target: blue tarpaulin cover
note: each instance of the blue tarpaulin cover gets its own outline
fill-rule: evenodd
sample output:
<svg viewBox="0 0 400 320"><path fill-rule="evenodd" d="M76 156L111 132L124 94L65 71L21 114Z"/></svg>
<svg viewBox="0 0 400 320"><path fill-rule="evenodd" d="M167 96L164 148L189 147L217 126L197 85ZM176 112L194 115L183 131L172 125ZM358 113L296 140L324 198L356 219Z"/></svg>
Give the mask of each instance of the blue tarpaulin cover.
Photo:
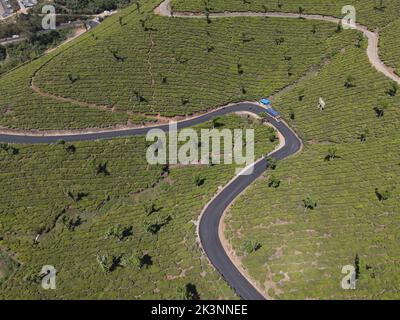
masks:
<svg viewBox="0 0 400 320"><path fill-rule="evenodd" d="M261 99L260 102L265 105L270 105L271 103L271 101L267 99Z"/></svg>

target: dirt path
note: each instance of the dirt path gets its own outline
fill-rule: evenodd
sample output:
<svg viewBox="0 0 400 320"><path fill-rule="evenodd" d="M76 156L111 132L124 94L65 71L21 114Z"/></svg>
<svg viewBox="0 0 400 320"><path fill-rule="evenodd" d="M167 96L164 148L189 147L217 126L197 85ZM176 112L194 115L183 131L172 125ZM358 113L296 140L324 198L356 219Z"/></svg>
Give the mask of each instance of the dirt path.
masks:
<svg viewBox="0 0 400 320"><path fill-rule="evenodd" d="M393 69L385 65L379 56L379 34L371 31L365 26L357 24L356 29L362 32L368 40L367 54L370 62L378 71L399 84L400 84L400 77L395 73ZM289 18L299 18L301 16L298 13L283 13L273 12L269 13L257 12L226 12L222 13L213 13L209 15L210 18L233 17L266 17ZM94 108L99 110L112 111L112 107L105 105L101 105L55 95L41 90L38 86L34 84L34 75L31 82L31 89L42 96L64 102L72 103L84 107ZM186 18L205 18L205 14L199 13L200 14L186 12L174 13L171 10L171 0L165 0L154 10L154 14L165 17ZM340 19L330 16L302 14L301 17L308 20L314 20L325 21L337 24L341 22ZM185 119L174 117L162 117L157 115L158 124L176 120L180 121ZM33 130L9 130L0 128L0 133L18 132L20 134L31 134ZM61 131L69 134L74 131L81 134L85 132L85 128L80 130L63 130L54 131L54 134L60 134ZM134 126L127 126L121 125L114 128L116 130L136 127ZM72 38L68 40L68 42L78 37L85 32L81 31ZM100 131L105 129L88 129L87 132ZM49 131L42 131L42 134L53 134L51 130ZM111 127L106 130L114 130ZM110 13L115 15L115 12Z"/></svg>
<svg viewBox="0 0 400 320"><path fill-rule="evenodd" d="M70 42L81 35L86 32L86 28L85 28L81 27L83 28L78 28L73 31L73 34L60 44L57 46L53 48L49 49L45 51L45 54L47 54Z"/></svg>
<svg viewBox="0 0 400 320"><path fill-rule="evenodd" d="M393 69L385 65L383 61L380 59L379 52L379 34L371 31L364 25L356 24L355 29L362 32L368 40L367 54L370 62L376 69L387 77L400 84L400 77L395 73ZM258 12L225 12L221 13L210 13L208 18L237 17L265 17L288 18L302 18L308 20L324 21L338 24L342 22L342 20L336 17L321 15L316 15L292 13L286 13L272 12L268 13ZM176 13L171 11L171 0L165 0L161 5L154 10L154 13L161 16L180 18L205 18L204 13L190 13L184 12ZM347 22L343 25L351 26Z"/></svg>
<svg viewBox="0 0 400 320"><path fill-rule="evenodd" d="M230 208L234 202L232 202L224 211L219 221L218 230L218 234L219 240L222 245L223 249L235 267L239 270L243 277L268 299L273 298L268 295L268 290L263 290L262 286L254 281L249 275L248 271L243 266L241 260L236 254L230 242L225 236L226 227L225 220ZM395 73L393 69L385 65L379 56L379 34L371 31L365 26L357 24L354 29L361 31L368 40L367 54L371 64L378 71L382 73L387 77L400 84L400 77ZM289 18L300 18L300 14L288 13L266 13L244 12L226 12L222 13L215 13L209 14L208 18L237 17L266 17ZM154 13L161 16L180 18L205 18L205 14L187 13L173 13L171 10L171 0L166 0L155 9ZM317 15L307 15L302 14L301 17L308 20L315 20L331 22L337 24L341 24L341 19L329 16ZM197 226L197 236L199 239L199 225L205 211L209 204L204 207L199 219ZM210 203L230 185L232 181L224 187L219 189L218 192L210 202ZM284 137L280 134L280 142L277 151L285 145ZM202 242L198 240L200 246L202 247ZM242 193L246 192L245 188ZM290 85L288 89L290 90Z"/></svg>

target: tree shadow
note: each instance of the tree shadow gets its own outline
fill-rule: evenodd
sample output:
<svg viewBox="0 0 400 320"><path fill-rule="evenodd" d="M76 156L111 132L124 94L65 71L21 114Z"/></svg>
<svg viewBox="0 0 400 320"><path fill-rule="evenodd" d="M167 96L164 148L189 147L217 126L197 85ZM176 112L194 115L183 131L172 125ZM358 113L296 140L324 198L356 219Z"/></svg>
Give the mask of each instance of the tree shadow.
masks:
<svg viewBox="0 0 400 320"><path fill-rule="evenodd" d="M186 284L186 298L189 300L200 300L200 296L197 290L196 285L193 284L193 283L190 283Z"/></svg>
<svg viewBox="0 0 400 320"><path fill-rule="evenodd" d="M149 267L153 264L152 258L149 254L145 254L141 257L139 257L139 267L140 269L144 268L148 268Z"/></svg>

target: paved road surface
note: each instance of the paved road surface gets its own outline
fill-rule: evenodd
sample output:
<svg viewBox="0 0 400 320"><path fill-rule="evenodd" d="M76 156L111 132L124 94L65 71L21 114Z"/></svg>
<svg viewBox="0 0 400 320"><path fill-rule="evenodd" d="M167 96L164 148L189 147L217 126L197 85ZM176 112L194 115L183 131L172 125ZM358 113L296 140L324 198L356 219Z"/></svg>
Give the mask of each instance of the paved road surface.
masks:
<svg viewBox="0 0 400 320"><path fill-rule="evenodd" d="M255 164L253 172L249 175L239 175L225 187L223 191L210 202L204 211L199 224L199 235L203 249L211 262L240 297L244 299L265 299L257 290L240 272L232 262L224 250L219 237L218 231L221 218L228 205L248 186L264 172L266 167L266 160L264 159ZM161 125L152 127L138 128L123 130L115 130L93 133L88 133L68 135L35 136L4 134L0 134L0 141L4 143L19 143L26 144L49 143L54 143L62 139L67 142L78 141L86 141L128 136L145 135L151 128L157 128L168 131L169 125ZM235 112L245 111L257 114L264 112L266 109L254 103L246 102L231 105L211 112L192 119L182 121L177 124L178 129L189 127L208 121L216 117ZM277 121L271 117L267 116L268 121L282 134L285 139L285 146L270 155L279 160L291 155L300 150L301 146L301 142L293 132L289 129L285 123Z"/></svg>
<svg viewBox="0 0 400 320"><path fill-rule="evenodd" d="M386 65L380 58L379 53L379 33L368 30L368 27L360 24L355 24L354 29L361 31L368 40L367 54L370 62L376 69L387 77L400 84L400 76L396 74L394 70ZM243 17L265 17L288 18L298 18L300 17L307 20L313 20L324 21L338 24L342 22L342 20L336 17L323 15L313 14L286 13L282 12L222 12L220 13L210 13L209 18ZM171 7L171 0L164 0L154 11L154 13L161 16L180 18L205 18L204 13L186 13L172 12ZM347 22L343 25L351 26Z"/></svg>

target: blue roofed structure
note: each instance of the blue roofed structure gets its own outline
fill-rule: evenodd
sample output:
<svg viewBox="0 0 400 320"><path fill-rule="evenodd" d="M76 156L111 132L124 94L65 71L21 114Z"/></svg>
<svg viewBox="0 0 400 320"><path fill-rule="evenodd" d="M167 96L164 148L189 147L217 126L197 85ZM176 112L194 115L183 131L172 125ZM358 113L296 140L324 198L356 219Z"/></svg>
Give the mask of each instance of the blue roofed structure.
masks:
<svg viewBox="0 0 400 320"><path fill-rule="evenodd" d="M272 102L268 99L264 99L266 98L260 100L260 102L261 104L266 105L270 105L271 103Z"/></svg>

